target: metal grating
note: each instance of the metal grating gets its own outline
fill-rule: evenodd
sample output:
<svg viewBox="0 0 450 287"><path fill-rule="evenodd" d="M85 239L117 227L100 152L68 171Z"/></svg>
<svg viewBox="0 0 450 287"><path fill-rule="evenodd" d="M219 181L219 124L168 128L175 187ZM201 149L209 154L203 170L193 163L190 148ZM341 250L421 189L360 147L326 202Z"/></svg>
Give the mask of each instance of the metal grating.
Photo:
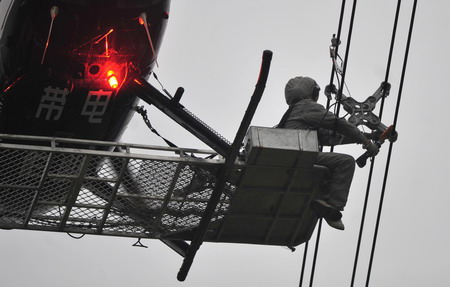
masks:
<svg viewBox="0 0 450 287"><path fill-rule="evenodd" d="M229 142L226 138L221 135L216 131L204 122L201 120L195 115L190 111L187 109L183 107L183 110L187 113L193 118L200 124L204 126L205 128L209 130L213 133L219 138L231 146L231 142Z"/></svg>
<svg viewBox="0 0 450 287"><path fill-rule="evenodd" d="M214 187L216 170L223 163L223 159L205 159L188 154L211 155L211 151L194 150L148 146L49 138L0 135L0 228L12 228L136 237L159 238L165 234L183 231L197 227ZM236 187L228 183L212 221L222 218L228 209L231 195ZM151 155L152 151L162 155Z"/></svg>

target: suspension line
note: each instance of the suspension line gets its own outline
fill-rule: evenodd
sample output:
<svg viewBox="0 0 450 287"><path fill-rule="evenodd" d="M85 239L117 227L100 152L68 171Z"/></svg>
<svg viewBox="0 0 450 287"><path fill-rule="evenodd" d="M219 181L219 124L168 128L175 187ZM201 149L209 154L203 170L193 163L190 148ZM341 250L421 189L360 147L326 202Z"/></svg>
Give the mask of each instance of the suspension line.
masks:
<svg viewBox="0 0 450 287"><path fill-rule="evenodd" d="M345 9L346 0L342 0L341 9L338 26L338 30L336 40L336 44L334 57L336 58L338 54L338 48L340 43L340 39L342 28ZM322 220L320 218L319 224L319 228L318 228L316 244L314 253L311 273L310 280L310 286L312 286L315 269L317 258L318 248L320 240ZM301 287L303 280L307 254L308 246L308 241L306 241L302 264L301 274L299 286ZM334 75L334 58L333 60L333 64L331 72L330 87L333 83ZM327 110L330 108L330 103L331 99L328 97L326 106ZM319 150L322 151L322 146Z"/></svg>
<svg viewBox="0 0 450 287"><path fill-rule="evenodd" d="M335 66L334 62L336 59L338 55L338 53L340 42L343 20L344 16L345 6L346 0L343 0L342 2L340 16L339 20L337 36L336 35L335 42L334 57L332 65L330 80L330 85L329 83L330 88L333 85L335 72ZM328 96L326 108L328 109L331 103L331 98L329 97Z"/></svg>
<svg viewBox="0 0 450 287"><path fill-rule="evenodd" d="M350 49L351 40L352 36L354 21L356 10L357 0L354 0L352 8L350 21L349 28L347 43L344 59L343 65L343 69L341 77L341 85L339 85L339 89L336 98L337 103L336 110L335 114L338 119L340 117L339 116L341 104L340 104L344 86L348 60ZM331 146L330 152L334 152L334 146ZM338 124L336 120L335 125ZM333 129L336 130L336 127Z"/></svg>
<svg viewBox="0 0 450 287"><path fill-rule="evenodd" d="M367 211L368 200L372 179L375 162L375 158L372 158L368 177L365 197L362 215L361 220L359 233L354 263L351 282L351 287L355 286L354 285L355 278L359 256L360 249L364 227L365 220ZM391 66L392 57L394 48L396 34L398 23L399 14L401 5L401 0L398 0L394 22L392 35L387 65L386 69L385 82L388 82ZM385 98L385 93L381 100L381 105L379 115L381 121L383 111Z"/></svg>
<svg viewBox="0 0 450 287"><path fill-rule="evenodd" d="M309 240L305 242L303 257L302 264L300 280L299 287L302 287L302 283L303 281L305 268L306 264L307 254L309 242Z"/></svg>
<svg viewBox="0 0 450 287"><path fill-rule="evenodd" d="M378 232L382 209L385 193L385 191L389 169L393 146L393 142L390 142L387 160L383 182L381 195L376 224L375 232L373 240L371 255L370 259L368 272L366 282L366 286L368 286L370 281L370 277L372 268L373 260ZM395 130L398 118L404 81L406 70L409 53L412 34L414 23L417 4L417 0L414 0L413 5L411 16L409 29L407 42L401 76L399 90L393 124Z"/></svg>
<svg viewBox="0 0 450 287"><path fill-rule="evenodd" d="M349 50L351 41L351 37L353 29L353 25L355 16L357 0L354 0L352 9L351 16L350 24L345 57L344 68L341 80L342 84L345 81L346 65L348 58ZM322 219L320 219L315 249L313 260L313 266L311 271L310 286L311 287L313 286L313 282L316 263L317 261L318 253L320 238L321 233ZM345 9L345 0L342 1L340 18L339 22L338 33L336 41L336 50L335 56L337 56L337 51L340 41L341 30L342 30L343 17ZM340 95L342 95L342 89L343 85L340 85L337 102L338 101L336 117L340 116L339 115L340 99ZM331 83L333 79L334 67L333 65L331 79ZM335 146L331 146L330 152L333 152ZM327 109L329 106L329 100L327 100ZM334 65L334 60L332 64Z"/></svg>
<svg viewBox="0 0 450 287"><path fill-rule="evenodd" d="M354 0L351 14L349 30L345 55L344 57L343 70L341 78L341 84L338 91L337 98L338 106L337 104L336 116L339 117L340 107L340 103L343 91L344 86L346 73L349 54L353 28L355 15L356 11L357 0Z"/></svg>
<svg viewBox="0 0 450 287"><path fill-rule="evenodd" d="M320 241L320 237L322 226L322 218L320 218L319 221L318 230L317 235L315 248L313 261L311 274L310 281L310 285L308 286L312 287L313 286L314 276L316 264L318 253L319 245Z"/></svg>

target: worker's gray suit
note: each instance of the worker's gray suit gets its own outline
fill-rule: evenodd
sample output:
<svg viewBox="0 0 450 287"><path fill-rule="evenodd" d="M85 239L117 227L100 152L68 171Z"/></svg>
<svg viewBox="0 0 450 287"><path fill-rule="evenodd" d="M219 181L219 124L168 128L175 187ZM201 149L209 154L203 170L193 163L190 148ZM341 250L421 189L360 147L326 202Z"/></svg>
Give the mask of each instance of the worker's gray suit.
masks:
<svg viewBox="0 0 450 287"><path fill-rule="evenodd" d="M324 146L348 143L362 143L367 140L363 133L356 127L348 122L343 118L336 118L335 114L328 111L321 105L317 103L305 87L301 86L289 85L292 79L286 87L286 101L290 107L284 118L281 128L312 130L317 130L318 133L319 145ZM349 191L355 168L355 160L351 155L325 152L320 152L317 157L316 164L327 167L331 173L329 188L323 199L336 209L342 210L346 204ZM331 136L337 133L337 137Z"/></svg>

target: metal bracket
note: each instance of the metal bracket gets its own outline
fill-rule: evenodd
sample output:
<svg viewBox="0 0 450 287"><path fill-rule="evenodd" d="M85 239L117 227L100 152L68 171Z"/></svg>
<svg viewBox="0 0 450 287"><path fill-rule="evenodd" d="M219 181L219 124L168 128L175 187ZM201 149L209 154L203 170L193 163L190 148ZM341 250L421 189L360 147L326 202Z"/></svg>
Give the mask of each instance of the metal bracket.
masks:
<svg viewBox="0 0 450 287"><path fill-rule="evenodd" d="M161 241L162 242L168 246L181 256L185 258L190 246L188 243L182 240L161 239L160 239Z"/></svg>
<svg viewBox="0 0 450 287"><path fill-rule="evenodd" d="M148 248L148 246L143 245L141 241L141 238L138 238L137 242L136 242L131 246L135 247Z"/></svg>
<svg viewBox="0 0 450 287"><path fill-rule="evenodd" d="M372 111L373 111L378 101L382 98L384 98L389 95L390 90L391 86L389 82L382 82L379 88L375 91L373 95L368 97L365 101L361 102L356 101L351 97L347 97L344 95L341 96L341 103L346 112L350 114L348 121L355 126L364 125L372 130L376 130L382 132L386 130L387 126L382 123L379 117L375 115Z"/></svg>

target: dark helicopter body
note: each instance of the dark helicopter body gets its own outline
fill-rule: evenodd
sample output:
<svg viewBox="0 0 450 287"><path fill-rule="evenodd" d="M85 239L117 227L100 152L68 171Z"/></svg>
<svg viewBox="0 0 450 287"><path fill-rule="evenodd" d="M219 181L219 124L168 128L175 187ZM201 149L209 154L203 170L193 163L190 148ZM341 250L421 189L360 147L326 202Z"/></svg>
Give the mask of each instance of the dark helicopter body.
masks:
<svg viewBox="0 0 450 287"><path fill-rule="evenodd" d="M147 79L157 63L157 53L160 47L169 14L170 0L2 0L0 7L0 134L61 137L100 141L118 141L132 116L139 98L130 89L128 83L136 78ZM27 170L43 170L46 161L31 160L24 157L8 160L13 152L7 149L1 149L0 157L0 219L13 221L23 218L38 197L32 192L25 192L15 187L28 184L29 179L36 175L28 175ZM47 201L55 202L60 206L67 206L75 186L62 183L57 177L46 181L40 193ZM101 199L109 200L113 191L110 186L100 181L85 187ZM133 214L131 206L140 200L128 199L117 199L113 207L117 210L126 210L129 216L140 219L144 216ZM59 170L71 165L82 164L78 156L72 156L51 163ZM123 174L124 180L131 183L123 187L127 192L136 194L143 192L136 189L131 171L127 169ZM90 165L85 172L85 176L94 176L102 167L103 162ZM35 208L34 214L47 213L54 207L43 205ZM109 163L117 174L120 169L117 163ZM1 143L16 143L16 139L8 139ZM64 147L78 148L76 144L64 144ZM109 149L102 146L91 146L90 149ZM11 203L11 198L21 198L17 202Z"/></svg>
<svg viewBox="0 0 450 287"><path fill-rule="evenodd" d="M119 139L133 113L133 108L139 100L132 93L128 93L124 84L131 73L145 78L149 76L157 60L157 55L163 36L168 18L170 0L117 0L113 1L95 0L61 0L57 1L43 0L14 0L1 2L4 19L1 25L0 52L0 90L1 96L0 133L30 135L65 137L94 140L115 141Z"/></svg>

